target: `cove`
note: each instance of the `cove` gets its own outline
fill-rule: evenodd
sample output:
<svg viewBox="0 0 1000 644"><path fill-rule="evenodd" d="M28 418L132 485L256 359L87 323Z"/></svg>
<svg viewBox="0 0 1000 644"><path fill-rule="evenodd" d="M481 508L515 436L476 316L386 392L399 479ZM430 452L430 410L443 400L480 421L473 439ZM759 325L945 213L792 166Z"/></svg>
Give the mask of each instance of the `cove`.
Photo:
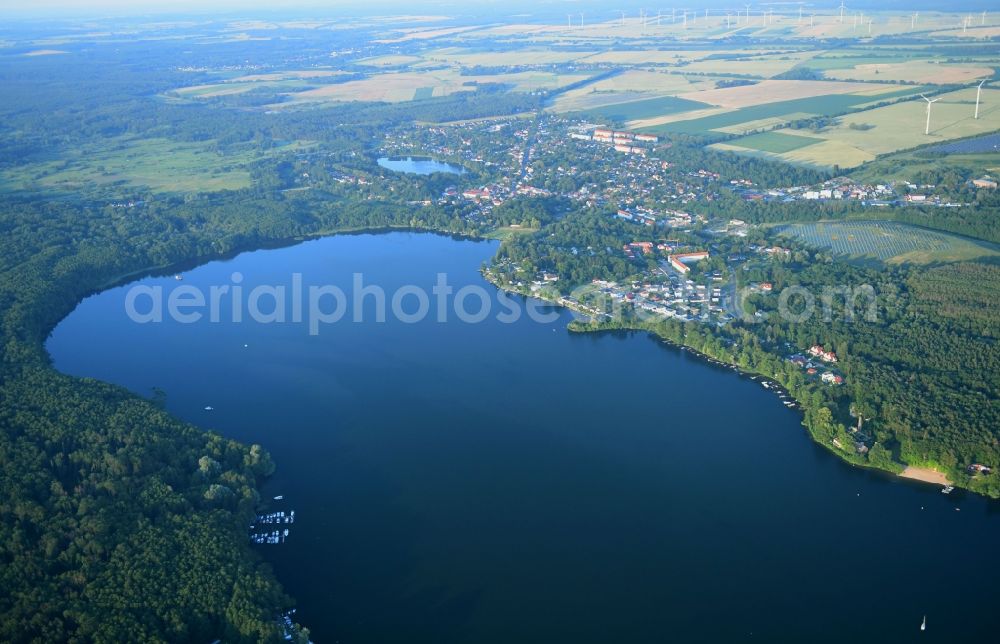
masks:
<svg viewBox="0 0 1000 644"><path fill-rule="evenodd" d="M145 397L162 388L172 414L241 441L261 443L272 453L279 470L263 487L266 499L281 494L297 514L291 538L280 546L256 546L299 605L299 617L318 642L879 642L991 640L1000 628L992 583L1000 567L1000 505L958 490L946 497L933 487L851 467L811 442L795 413L756 382L639 334L568 334L569 312L547 325L524 316L511 325L489 317L481 323L342 321L311 337L303 325L238 323L135 324L123 312L127 284L87 298L53 331L47 346L56 367L67 373L115 382ZM311 283L331 283L349 291L355 271L389 291L414 283L429 290L443 271L452 285L487 285L477 271L497 246L429 234L395 232L330 237L212 262L173 277L145 277L136 283L166 289L181 284L207 288L243 274L243 286L283 283L296 271Z"/></svg>

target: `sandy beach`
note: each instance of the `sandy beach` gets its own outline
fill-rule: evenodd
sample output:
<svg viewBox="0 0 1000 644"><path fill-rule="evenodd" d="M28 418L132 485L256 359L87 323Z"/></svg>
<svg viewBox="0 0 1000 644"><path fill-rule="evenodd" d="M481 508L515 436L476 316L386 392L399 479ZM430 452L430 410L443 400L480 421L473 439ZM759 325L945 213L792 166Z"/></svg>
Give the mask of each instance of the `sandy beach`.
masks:
<svg viewBox="0 0 1000 644"><path fill-rule="evenodd" d="M935 470L928 468L921 468L912 466L908 466L900 474L900 476L911 479L918 480L930 483L949 486L950 482L944 474Z"/></svg>

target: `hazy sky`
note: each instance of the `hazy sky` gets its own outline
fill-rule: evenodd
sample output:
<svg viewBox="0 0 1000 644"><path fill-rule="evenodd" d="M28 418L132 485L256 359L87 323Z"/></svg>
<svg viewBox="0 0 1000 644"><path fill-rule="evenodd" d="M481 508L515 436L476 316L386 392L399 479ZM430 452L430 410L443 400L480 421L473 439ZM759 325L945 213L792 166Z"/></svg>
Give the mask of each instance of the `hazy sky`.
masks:
<svg viewBox="0 0 1000 644"><path fill-rule="evenodd" d="M364 13L433 13L492 14L507 15L517 12L545 13L562 11L567 5L582 8L590 7L612 13L607 2L596 0L412 0L248 0L0 0L0 13L28 15L37 14L72 17L84 15L111 15L209 13L293 13L304 10L313 13L342 13L349 10ZM959 0L943 5L935 0L854 0L846 3L850 8L894 10L942 9L946 11L985 10L1000 11L995 0ZM693 0L684 4L690 7L714 7L721 8L742 7L747 0ZM653 0L618 0L612 3L615 10L659 7ZM800 3L819 10L835 8L841 0L813 0ZM756 1L753 5L777 7L800 4L794 0Z"/></svg>

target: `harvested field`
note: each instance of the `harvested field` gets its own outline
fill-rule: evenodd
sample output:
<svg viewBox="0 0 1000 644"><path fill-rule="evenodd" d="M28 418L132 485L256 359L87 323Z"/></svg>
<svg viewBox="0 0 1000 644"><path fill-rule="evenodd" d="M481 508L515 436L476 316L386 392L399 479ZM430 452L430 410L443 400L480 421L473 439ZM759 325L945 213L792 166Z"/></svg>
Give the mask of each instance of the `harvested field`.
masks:
<svg viewBox="0 0 1000 644"><path fill-rule="evenodd" d="M864 83L850 82L772 80L765 80L755 84L717 89L710 89L687 94L678 94L679 97L712 105L733 109L811 97L838 94L857 94L868 91L889 92L896 88L878 88Z"/></svg>
<svg viewBox="0 0 1000 644"><path fill-rule="evenodd" d="M825 71L824 75L831 79L870 81L901 81L928 84L957 84L970 82L991 76L994 72L990 67L975 65L937 63L925 60L915 60L903 62L889 62L860 64L848 69L830 69Z"/></svg>

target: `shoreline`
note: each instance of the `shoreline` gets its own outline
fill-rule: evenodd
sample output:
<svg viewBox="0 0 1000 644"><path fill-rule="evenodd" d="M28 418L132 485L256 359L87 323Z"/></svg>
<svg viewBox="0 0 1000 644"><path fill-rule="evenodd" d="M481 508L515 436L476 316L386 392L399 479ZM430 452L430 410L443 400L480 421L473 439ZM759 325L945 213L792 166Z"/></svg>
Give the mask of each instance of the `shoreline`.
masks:
<svg viewBox="0 0 1000 644"><path fill-rule="evenodd" d="M661 336L652 330L638 327L624 327L620 330L645 332L660 342L686 352L709 364L729 369L758 382L771 384L767 390L783 401L787 399L795 404L786 407L799 412L802 417L801 422L813 443L825 447L842 462L852 466L888 473L898 478L945 486L952 486L956 484L949 480L946 474L933 469L900 463L901 471L880 468L871 464L854 462L822 442L815 439L805 422L804 405L798 400L779 382L767 374L749 370L734 364L728 363L685 344ZM536 299L565 308L578 314L590 317L588 312L580 309L561 297L557 300L547 298L535 293L526 293L520 290L500 285L483 272L483 278L495 287L502 291ZM568 331L575 333L589 333L602 331L606 329L578 329L567 327ZM784 394L785 398L779 395Z"/></svg>
<svg viewBox="0 0 1000 644"><path fill-rule="evenodd" d="M903 471L898 474L898 476L907 479L945 486L954 485L945 474L934 469L930 468L907 465Z"/></svg>

